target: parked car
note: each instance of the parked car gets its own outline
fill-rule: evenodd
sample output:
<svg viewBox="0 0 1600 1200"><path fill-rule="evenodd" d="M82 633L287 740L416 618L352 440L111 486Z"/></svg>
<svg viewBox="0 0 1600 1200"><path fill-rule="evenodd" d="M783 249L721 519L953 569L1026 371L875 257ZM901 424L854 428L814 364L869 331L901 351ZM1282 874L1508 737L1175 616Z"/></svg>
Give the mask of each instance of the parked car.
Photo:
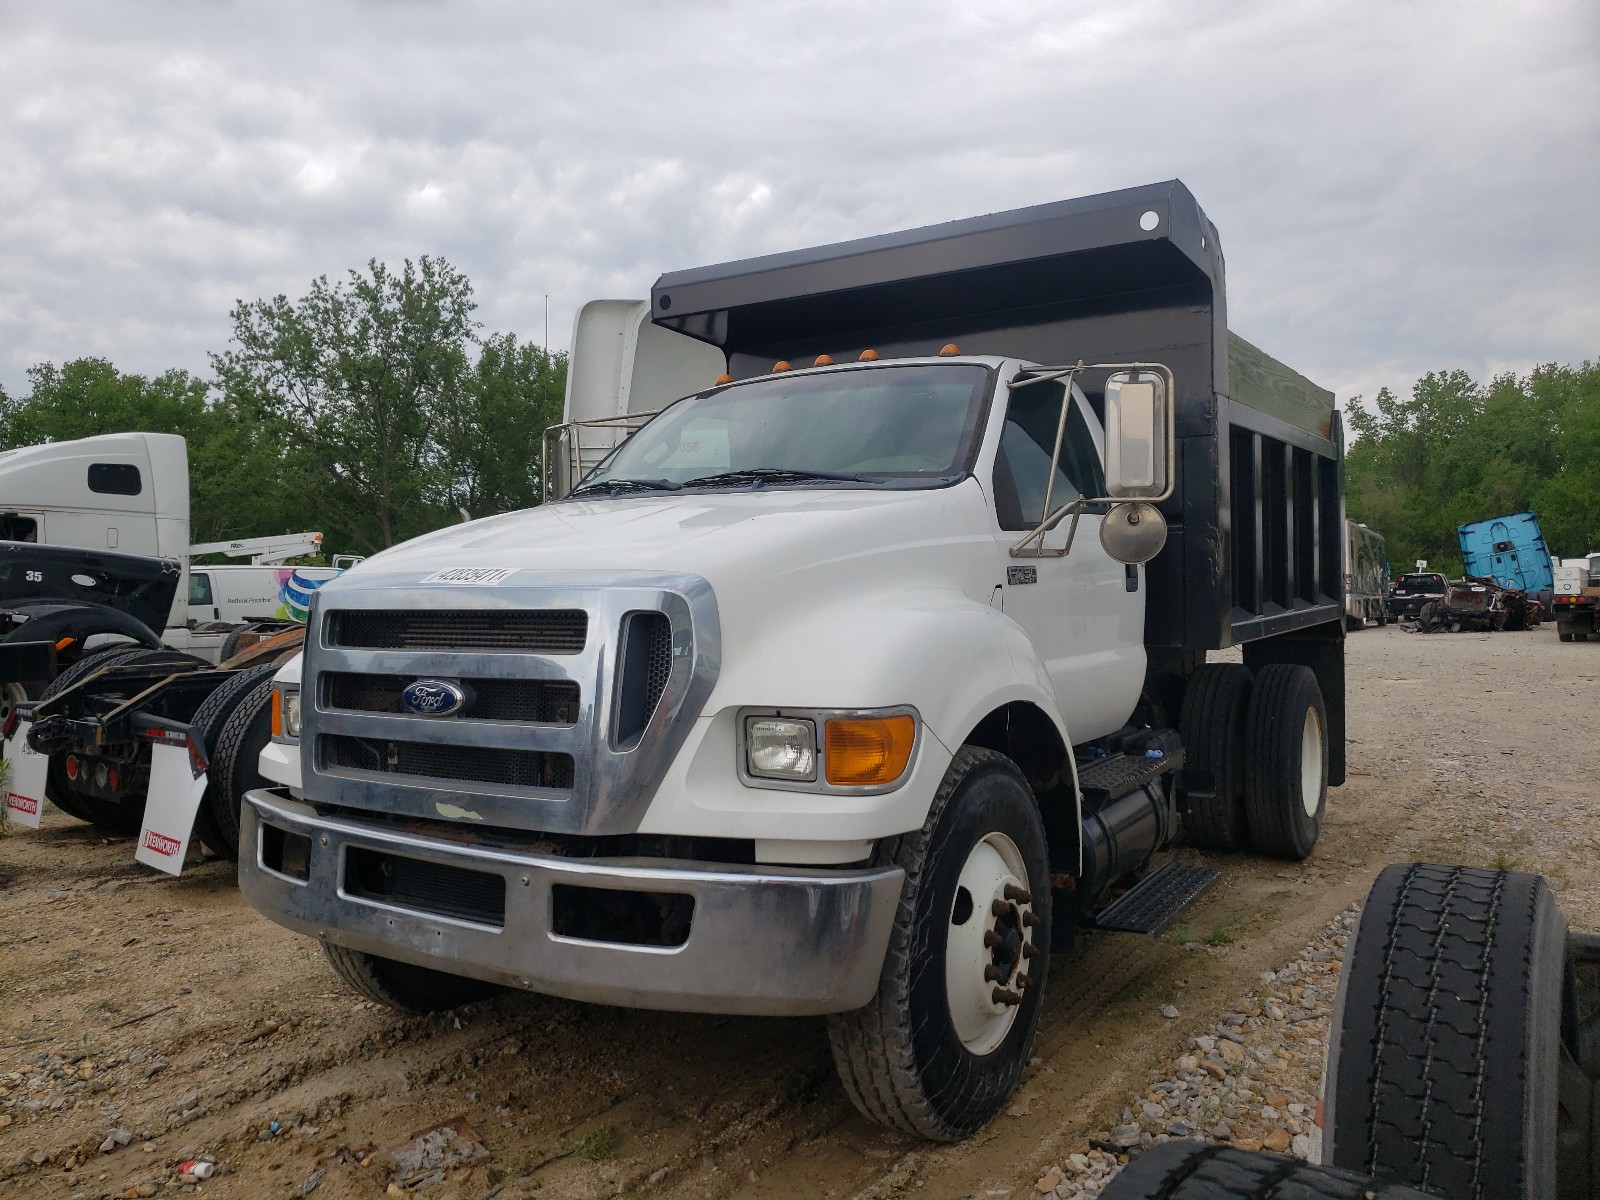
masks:
<svg viewBox="0 0 1600 1200"><path fill-rule="evenodd" d="M1403 574L1396 580L1389 597L1389 613L1391 621L1418 616L1423 605L1430 602L1437 603L1444 600L1448 584L1444 574L1429 572Z"/></svg>

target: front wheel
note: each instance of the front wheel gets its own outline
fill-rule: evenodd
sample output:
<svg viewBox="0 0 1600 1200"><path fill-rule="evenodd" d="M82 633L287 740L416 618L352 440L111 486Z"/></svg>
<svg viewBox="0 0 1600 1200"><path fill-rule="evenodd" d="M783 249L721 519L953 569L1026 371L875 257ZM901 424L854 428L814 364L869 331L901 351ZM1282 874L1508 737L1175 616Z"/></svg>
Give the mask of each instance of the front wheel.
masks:
<svg viewBox="0 0 1600 1200"><path fill-rule="evenodd" d="M830 1046L845 1089L858 1109L880 1124L933 1140L950 1142L968 1136L1000 1112L1018 1085L1035 1037L1048 965L1051 888L1044 830L1033 794L1015 764L995 751L964 746L952 760L922 829L881 842L877 862L902 866L906 876L876 996L865 1008L828 1018Z"/></svg>
<svg viewBox="0 0 1600 1200"><path fill-rule="evenodd" d="M397 1011L420 1015L446 1011L490 997L503 990L497 985L322 942L322 948L330 964L343 980L364 997Z"/></svg>

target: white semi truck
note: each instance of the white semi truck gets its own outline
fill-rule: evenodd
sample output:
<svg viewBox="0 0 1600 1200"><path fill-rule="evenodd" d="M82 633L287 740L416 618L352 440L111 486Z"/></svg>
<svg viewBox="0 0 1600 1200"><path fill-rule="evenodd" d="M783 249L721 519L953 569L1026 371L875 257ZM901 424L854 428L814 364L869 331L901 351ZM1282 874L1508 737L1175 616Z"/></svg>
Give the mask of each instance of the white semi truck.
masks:
<svg viewBox="0 0 1600 1200"><path fill-rule="evenodd" d="M373 557L317 592L303 654L277 675L271 743L241 812L240 885L253 907L320 942L337 971L361 993L404 1011L448 1009L504 986L604 1003L701 1012L823 1015L846 1092L875 1121L935 1140L966 1137L1006 1105L1028 1059L1053 959L1081 926L1152 933L1174 920L1219 873L1160 853L1178 841L1297 859L1310 855L1344 764L1342 436L1331 395L1227 332L1221 244L1190 192L1176 181L853 242L663 275L647 301L584 308L574 338L567 426L553 433L547 505L440 531ZM1207 653L1237 645L1243 662L1207 662Z"/></svg>

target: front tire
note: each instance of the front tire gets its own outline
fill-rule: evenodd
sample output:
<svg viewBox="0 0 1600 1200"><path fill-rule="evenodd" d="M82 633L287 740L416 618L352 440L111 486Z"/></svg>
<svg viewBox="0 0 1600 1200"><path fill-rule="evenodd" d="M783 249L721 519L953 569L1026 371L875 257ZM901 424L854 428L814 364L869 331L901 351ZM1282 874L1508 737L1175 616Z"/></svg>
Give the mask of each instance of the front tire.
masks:
<svg viewBox="0 0 1600 1200"><path fill-rule="evenodd" d="M366 998L394 1010L416 1015L423 1015L451 1010L490 997L502 990L498 985L394 960L322 942L322 948L329 963L345 982Z"/></svg>
<svg viewBox="0 0 1600 1200"><path fill-rule="evenodd" d="M1327 803L1328 724L1325 705L1314 672L1304 665L1277 663L1267 665L1257 674L1249 708L1246 733L1246 814L1255 851L1273 857L1300 860L1310 855L1318 839Z"/></svg>
<svg viewBox="0 0 1600 1200"><path fill-rule="evenodd" d="M1051 927L1051 885L1044 830L1033 794L1016 765L997 752L968 746L954 755L922 829L880 842L877 862L902 866L906 876L876 996L865 1008L828 1018L829 1041L844 1088L859 1111L880 1124L932 1140L955 1141L970 1135L1001 1111L1019 1083L1033 1043L1045 988Z"/></svg>
<svg viewBox="0 0 1600 1200"><path fill-rule="evenodd" d="M1372 887L1347 959L1331 1022L1324 1157L1327 1164L1372 1173L1449 1196L1487 1196L1516 1200L1557 1196L1558 1102L1566 925L1543 878L1524 873L1453 866L1399 864L1386 867Z"/></svg>

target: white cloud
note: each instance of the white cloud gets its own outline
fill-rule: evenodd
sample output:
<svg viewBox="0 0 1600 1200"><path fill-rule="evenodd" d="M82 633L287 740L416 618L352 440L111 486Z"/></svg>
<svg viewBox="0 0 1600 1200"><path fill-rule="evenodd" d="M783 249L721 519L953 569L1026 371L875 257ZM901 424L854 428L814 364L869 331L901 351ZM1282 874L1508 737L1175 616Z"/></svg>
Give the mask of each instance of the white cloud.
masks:
<svg viewBox="0 0 1600 1200"><path fill-rule="evenodd" d="M1247 337L1344 395L1408 386L1424 370L1460 366L1478 375L1600 355L1600 11L1588 0L1513 6L1481 0L1135 3L1064 6L1037 1L736 4L728 0L550 6L408 3L131 6L107 0L0 14L0 385L16 389L31 362L102 353L127 370L206 369L206 353L226 346L232 302L286 292L377 259L443 254L473 278L486 327L540 339L547 293L554 341L563 342L576 305L597 295L641 295L660 271L831 241L1177 176L1188 182L1222 232L1230 269L1230 321Z"/></svg>

